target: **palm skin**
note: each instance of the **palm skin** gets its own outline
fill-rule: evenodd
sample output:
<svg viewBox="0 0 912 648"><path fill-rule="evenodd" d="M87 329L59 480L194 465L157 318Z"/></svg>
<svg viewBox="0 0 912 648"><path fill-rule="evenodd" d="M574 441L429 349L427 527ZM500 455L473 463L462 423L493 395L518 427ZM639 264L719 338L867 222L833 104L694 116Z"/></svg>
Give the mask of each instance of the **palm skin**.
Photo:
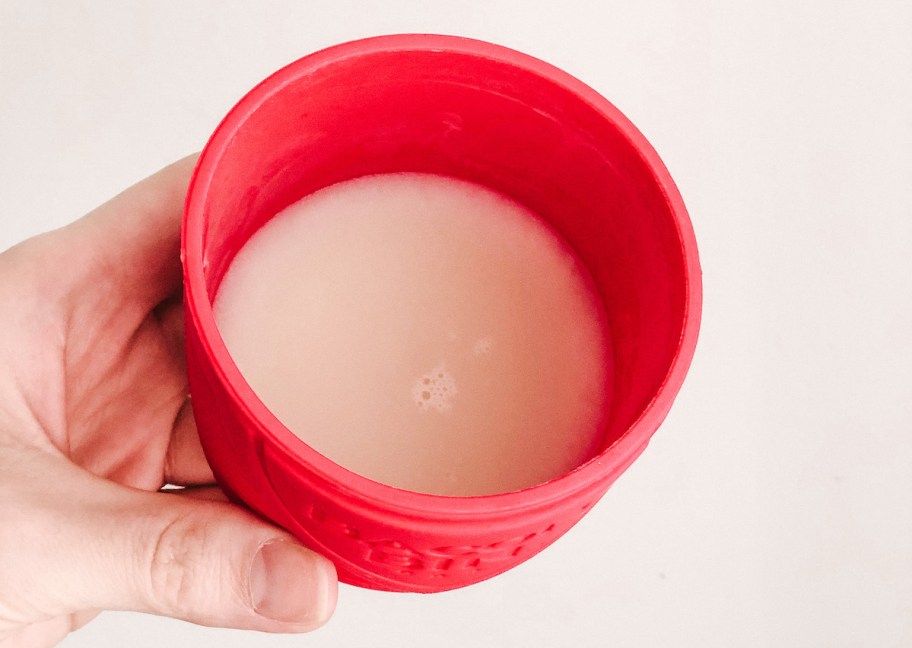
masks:
<svg viewBox="0 0 912 648"><path fill-rule="evenodd" d="M194 159L188 158L167 169L169 175L137 195L120 196L66 228L27 241L0 256L0 297L2 303L18 305L4 316L1 354L20 400L22 424L13 427L28 443L49 446L81 467L122 484L157 491L169 479L184 483L212 480L201 454L168 458L176 421L180 431L192 437L192 421L183 407L187 397L181 338L180 274L178 228L185 182L176 182L176 175L186 179Z"/></svg>

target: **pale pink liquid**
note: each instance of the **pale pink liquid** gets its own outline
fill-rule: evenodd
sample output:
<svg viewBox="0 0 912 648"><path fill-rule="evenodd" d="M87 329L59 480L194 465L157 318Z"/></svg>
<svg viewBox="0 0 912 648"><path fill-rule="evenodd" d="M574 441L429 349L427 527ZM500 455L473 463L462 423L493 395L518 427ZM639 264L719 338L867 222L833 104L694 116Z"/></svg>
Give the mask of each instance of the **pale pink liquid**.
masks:
<svg viewBox="0 0 912 648"><path fill-rule="evenodd" d="M603 313L584 270L568 248L540 219L517 203L478 185L434 175L406 173L364 177L325 188L288 207L257 232L235 258L216 297L215 313L219 329L236 364L259 398L292 432L333 461L373 480L414 491L463 496L513 491L548 481L580 465L600 449L600 425L607 407L609 353Z"/></svg>

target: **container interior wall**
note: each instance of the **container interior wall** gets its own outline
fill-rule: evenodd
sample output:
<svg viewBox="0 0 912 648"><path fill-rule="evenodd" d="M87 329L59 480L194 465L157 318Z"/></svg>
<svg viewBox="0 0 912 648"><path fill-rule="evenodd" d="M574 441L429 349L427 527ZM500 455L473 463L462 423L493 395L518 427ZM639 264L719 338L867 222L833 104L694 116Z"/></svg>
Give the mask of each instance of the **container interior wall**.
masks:
<svg viewBox="0 0 912 648"><path fill-rule="evenodd" d="M605 423L604 448L621 436L643 411L667 374L680 340L686 299L681 244L666 197L651 171L625 135L599 111L562 86L506 63L452 52L394 51L347 58L298 77L258 105L228 144L211 185L204 221L204 261L211 300L234 254L261 225L287 205L324 186L366 174L402 171L438 173L477 182L509 195L542 216L562 235L588 268L606 309L614 361L611 407Z"/></svg>

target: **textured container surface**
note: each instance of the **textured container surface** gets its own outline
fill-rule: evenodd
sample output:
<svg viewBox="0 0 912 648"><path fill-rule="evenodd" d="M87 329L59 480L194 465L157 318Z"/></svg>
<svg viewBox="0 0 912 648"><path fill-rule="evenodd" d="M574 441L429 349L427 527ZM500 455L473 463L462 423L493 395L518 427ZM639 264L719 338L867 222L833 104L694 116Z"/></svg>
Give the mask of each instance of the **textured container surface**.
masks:
<svg viewBox="0 0 912 648"><path fill-rule="evenodd" d="M373 38L332 47L302 59L277 72L245 96L219 126L202 153L188 195L183 236L188 367L194 411L203 445L217 478L232 496L284 527L335 562L343 581L377 589L430 592L464 586L503 572L537 553L573 526L640 453L669 410L692 358L699 326L701 287L696 245L683 202L661 161L640 133L609 102L576 79L537 59L491 44L456 37L405 35ZM571 473L534 488L493 496L458 498L411 493L365 479L324 458L285 428L256 397L234 365L215 327L211 303L232 257L257 229L281 209L318 188L364 174L396 171L439 173L477 182L509 195L542 216L570 243L591 273L606 308L614 352L614 384L601 453Z"/></svg>

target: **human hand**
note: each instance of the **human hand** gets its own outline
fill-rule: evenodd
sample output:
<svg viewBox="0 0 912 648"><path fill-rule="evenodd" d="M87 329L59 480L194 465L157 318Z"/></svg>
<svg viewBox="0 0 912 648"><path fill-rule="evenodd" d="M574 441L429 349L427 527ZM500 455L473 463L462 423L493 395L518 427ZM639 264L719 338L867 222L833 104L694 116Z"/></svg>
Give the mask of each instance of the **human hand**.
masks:
<svg viewBox="0 0 912 648"><path fill-rule="evenodd" d="M185 191L195 158L186 158L146 179L71 225L26 241L0 254L0 569L0 646L51 646L103 609L135 610L170 616L201 624L279 632L304 632L325 623L336 605L336 574L331 562L299 545L291 536L226 501L216 488L201 488L215 481L201 449L189 405L183 353L179 225ZM157 492L168 483L195 487L167 493Z"/></svg>

